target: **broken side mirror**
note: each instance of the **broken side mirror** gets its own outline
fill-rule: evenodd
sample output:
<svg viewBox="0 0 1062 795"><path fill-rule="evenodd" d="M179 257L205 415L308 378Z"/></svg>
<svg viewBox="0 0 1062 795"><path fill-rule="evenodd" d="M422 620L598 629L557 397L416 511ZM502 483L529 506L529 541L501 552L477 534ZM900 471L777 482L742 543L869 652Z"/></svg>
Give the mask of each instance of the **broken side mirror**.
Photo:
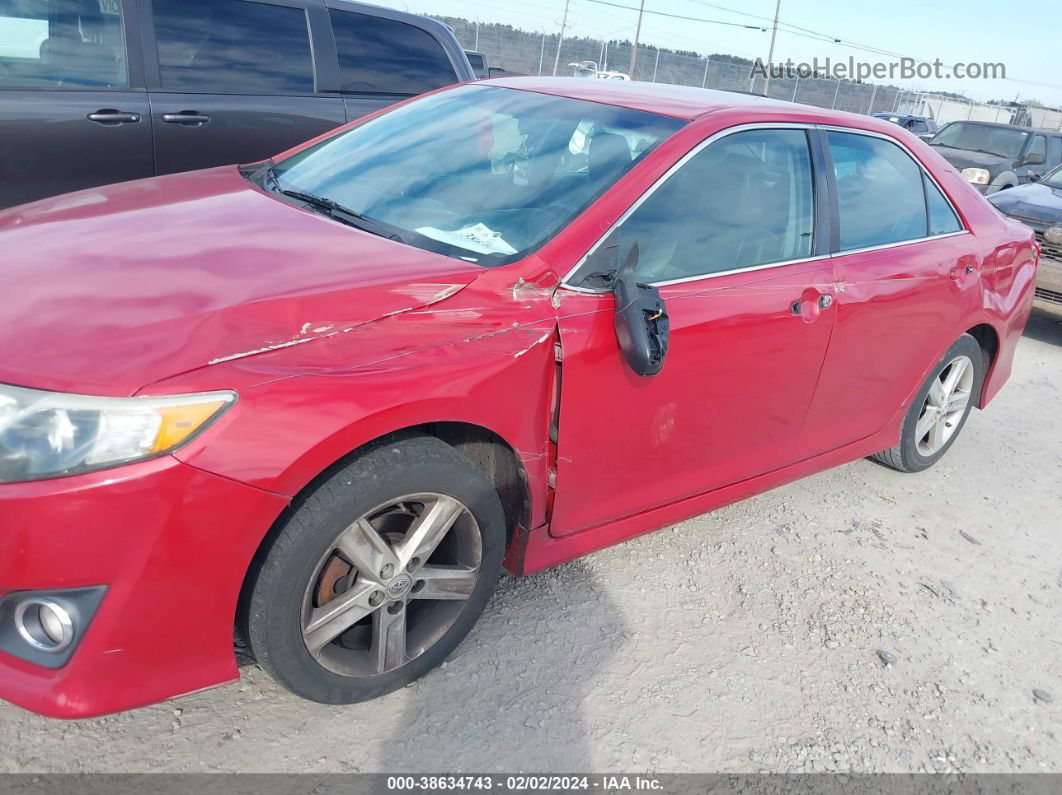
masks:
<svg viewBox="0 0 1062 795"><path fill-rule="evenodd" d="M667 351L669 338L669 321L664 302L657 288L637 282L635 274L639 254L638 245L634 243L623 264L616 270L613 282L613 290L616 302L615 327L619 346L629 366L640 376L653 376L661 371Z"/></svg>

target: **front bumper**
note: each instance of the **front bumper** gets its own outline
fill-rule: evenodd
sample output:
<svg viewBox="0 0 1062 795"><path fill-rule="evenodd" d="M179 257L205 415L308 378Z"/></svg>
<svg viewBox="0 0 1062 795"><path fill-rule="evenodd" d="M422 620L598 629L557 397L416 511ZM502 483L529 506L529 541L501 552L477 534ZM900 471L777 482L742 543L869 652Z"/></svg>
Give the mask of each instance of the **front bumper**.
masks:
<svg viewBox="0 0 1062 795"><path fill-rule="evenodd" d="M52 671L0 651L0 697L31 711L62 718L88 717L141 706L236 679L238 674L232 647L233 620L242 582L258 544L289 499L184 465L170 456L87 475L0 486L0 594L105 585L107 592L68 663Z"/></svg>
<svg viewBox="0 0 1062 795"><path fill-rule="evenodd" d="M1058 317L1062 317L1062 260L1046 256L1041 256L1035 288L1033 304L1034 308Z"/></svg>

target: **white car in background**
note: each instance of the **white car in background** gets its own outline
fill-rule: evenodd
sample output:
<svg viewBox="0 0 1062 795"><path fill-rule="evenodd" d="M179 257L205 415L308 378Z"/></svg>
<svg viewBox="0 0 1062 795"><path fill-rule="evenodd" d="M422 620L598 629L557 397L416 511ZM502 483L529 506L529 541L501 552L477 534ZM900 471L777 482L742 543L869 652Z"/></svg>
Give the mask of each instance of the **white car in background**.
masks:
<svg viewBox="0 0 1062 795"><path fill-rule="evenodd" d="M570 62L569 67L573 69L573 76L581 78L592 78L631 81L630 75L618 71L600 70L596 62L592 61Z"/></svg>

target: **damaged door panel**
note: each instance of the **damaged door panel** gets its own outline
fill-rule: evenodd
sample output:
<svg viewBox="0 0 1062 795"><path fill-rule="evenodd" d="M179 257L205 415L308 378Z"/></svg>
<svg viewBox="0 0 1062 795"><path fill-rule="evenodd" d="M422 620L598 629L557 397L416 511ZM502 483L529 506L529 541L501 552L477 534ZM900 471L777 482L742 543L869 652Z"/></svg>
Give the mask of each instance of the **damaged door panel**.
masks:
<svg viewBox="0 0 1062 795"><path fill-rule="evenodd" d="M671 340L665 366L652 378L639 377L628 365L615 337L612 295L566 293L561 308L578 312L562 313L559 322L565 355L558 465L558 493L551 526L554 535L565 535L747 478L817 452L815 441L799 433L811 402L834 322L830 311L820 311L811 323L791 312L791 299L807 291L826 294L832 286L832 265L820 262L660 288L670 316Z"/></svg>

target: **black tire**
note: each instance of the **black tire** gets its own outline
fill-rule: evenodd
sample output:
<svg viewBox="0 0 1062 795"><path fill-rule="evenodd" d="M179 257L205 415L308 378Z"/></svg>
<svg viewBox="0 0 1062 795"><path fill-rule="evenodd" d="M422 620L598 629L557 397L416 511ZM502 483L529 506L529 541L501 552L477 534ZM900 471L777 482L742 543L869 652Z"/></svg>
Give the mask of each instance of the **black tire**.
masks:
<svg viewBox="0 0 1062 795"><path fill-rule="evenodd" d="M370 450L320 484L293 514L260 557L240 621L255 660L283 687L304 698L324 704L350 704L378 697L409 684L443 662L471 630L494 591L500 574L507 534L503 508L492 484L465 458L448 445L433 438L419 437L388 443ZM368 676L343 676L325 667L309 652L303 638L304 595L321 559L348 525L388 500L428 490L451 496L462 503L478 525L482 551L478 580L453 623L433 645L395 670Z"/></svg>
<svg viewBox="0 0 1062 795"><path fill-rule="evenodd" d="M977 341L971 335L963 334L949 349L929 374L922 387L912 401L904 419L899 443L890 449L871 455L871 459L896 470L907 473L923 471L933 465L944 456L961 432L973 407L979 398L986 368L985 355ZM925 407L930 390L943 371L957 358L965 355L972 362L973 374L970 398L960 419L954 423L954 429L942 447L929 455L923 455L919 450L916 427Z"/></svg>

